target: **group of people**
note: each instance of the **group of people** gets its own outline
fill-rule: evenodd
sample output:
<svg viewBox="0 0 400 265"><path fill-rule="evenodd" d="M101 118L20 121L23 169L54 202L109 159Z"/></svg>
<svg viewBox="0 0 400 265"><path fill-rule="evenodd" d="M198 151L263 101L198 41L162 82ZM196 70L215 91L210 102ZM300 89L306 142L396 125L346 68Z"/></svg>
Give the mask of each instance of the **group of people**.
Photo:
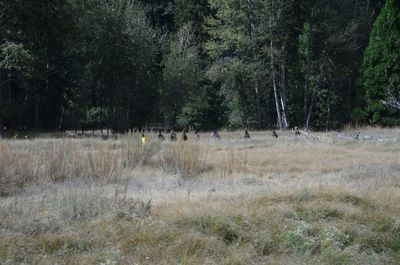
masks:
<svg viewBox="0 0 400 265"><path fill-rule="evenodd" d="M245 139L250 139L251 138L249 133L246 129L244 136ZM272 136L275 138L278 138L278 135L274 129L272 132Z"/></svg>
<svg viewBox="0 0 400 265"><path fill-rule="evenodd" d="M177 135L175 131L172 131L170 135L169 140L172 142L176 142L178 139ZM161 141L165 141L166 139L161 130L160 130L157 137L157 140ZM188 141L188 139L189 139L187 134L186 131L182 131L181 139L184 141ZM148 140L144 133L143 132L141 138L142 144L146 144ZM198 131L194 131L194 139L196 140L200 140L200 135Z"/></svg>
<svg viewBox="0 0 400 265"><path fill-rule="evenodd" d="M179 139L175 131L172 131L170 135L169 139L171 142L175 142ZM183 129L181 136L182 141L188 141L189 138L186 131L184 130ZM166 139L161 130L160 129L157 138L157 140L161 141L165 141ZM220 140L221 138L217 131L213 131L211 137L215 140ZM200 134L196 129L193 134L193 139L197 141L200 140ZM292 130L292 134L293 132L296 136L300 136L301 134L300 129L299 131L298 127L293 127ZM142 133L141 140L142 140L142 144L146 144L148 140L144 133ZM251 137L248 131L249 130L245 130L244 137L244 139L250 139ZM274 129L272 132L272 137L277 138L279 137L276 131Z"/></svg>
<svg viewBox="0 0 400 265"><path fill-rule="evenodd" d="M172 142L176 142L178 139L178 137L175 131L172 131L170 135L169 140ZM157 140L161 141L165 141L167 139L166 138L160 129L157 138ZM188 141L189 139L188 135L186 131L182 131L181 137L182 141ZM193 139L197 141L200 140L200 134L196 129L193 134ZM213 131L212 136L213 140L214 139L220 140L221 138L217 131ZM148 141L148 139L144 133L143 134L142 132L141 137L142 144L146 144Z"/></svg>

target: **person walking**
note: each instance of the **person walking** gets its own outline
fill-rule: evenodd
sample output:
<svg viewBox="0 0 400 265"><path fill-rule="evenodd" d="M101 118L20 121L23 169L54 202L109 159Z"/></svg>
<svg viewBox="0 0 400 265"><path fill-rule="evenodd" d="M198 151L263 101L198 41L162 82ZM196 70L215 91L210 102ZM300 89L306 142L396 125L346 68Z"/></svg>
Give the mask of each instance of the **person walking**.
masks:
<svg viewBox="0 0 400 265"><path fill-rule="evenodd" d="M177 141L177 137L175 132L173 130L170 136L170 141L173 142Z"/></svg>
<svg viewBox="0 0 400 265"><path fill-rule="evenodd" d="M147 138L143 132L141 138L142 145L145 145L147 142Z"/></svg>
<svg viewBox="0 0 400 265"><path fill-rule="evenodd" d="M250 139L251 138L249 133L246 129L244 137L246 139Z"/></svg>
<svg viewBox="0 0 400 265"><path fill-rule="evenodd" d="M183 131L182 134L182 139L183 141L187 141L188 140L188 136L187 136L185 131Z"/></svg>

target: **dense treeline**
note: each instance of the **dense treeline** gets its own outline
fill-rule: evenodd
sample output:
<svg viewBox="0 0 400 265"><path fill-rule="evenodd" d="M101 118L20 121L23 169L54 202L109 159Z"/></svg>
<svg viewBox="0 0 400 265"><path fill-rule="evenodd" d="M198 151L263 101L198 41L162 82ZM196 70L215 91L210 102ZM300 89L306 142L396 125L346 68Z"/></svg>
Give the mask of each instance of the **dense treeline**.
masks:
<svg viewBox="0 0 400 265"><path fill-rule="evenodd" d="M142 0L0 0L0 125L19 130L52 130L110 128L117 131L125 131L134 127L157 126L176 128L195 126L203 129L224 128L263 128L301 126L317 129L337 128L351 122L391 125L400 123L397 112L380 103L388 92L395 96L400 83L399 50L399 2L395 0L339 0Z"/></svg>

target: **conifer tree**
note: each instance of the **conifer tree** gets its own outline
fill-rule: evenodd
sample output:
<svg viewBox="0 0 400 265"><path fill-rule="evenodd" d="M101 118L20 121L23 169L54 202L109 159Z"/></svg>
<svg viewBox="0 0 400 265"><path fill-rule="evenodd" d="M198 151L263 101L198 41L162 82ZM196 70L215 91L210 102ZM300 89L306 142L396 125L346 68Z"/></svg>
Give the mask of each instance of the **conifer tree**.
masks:
<svg viewBox="0 0 400 265"><path fill-rule="evenodd" d="M376 21L374 24L368 47L365 52L361 72L360 85L358 93L358 100L364 105L362 109L358 108L355 112L357 118L376 124L391 125L400 124L400 120L396 114L397 112L393 109L387 107L381 102L390 94L398 97L400 93L400 3L396 0L387 0Z"/></svg>

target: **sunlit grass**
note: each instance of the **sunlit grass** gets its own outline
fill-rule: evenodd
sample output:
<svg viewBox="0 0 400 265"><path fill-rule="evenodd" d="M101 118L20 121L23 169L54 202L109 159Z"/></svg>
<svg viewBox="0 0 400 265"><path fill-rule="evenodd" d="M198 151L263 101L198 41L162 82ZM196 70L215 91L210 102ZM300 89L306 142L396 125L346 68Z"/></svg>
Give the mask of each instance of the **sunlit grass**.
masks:
<svg viewBox="0 0 400 265"><path fill-rule="evenodd" d="M200 141L158 142L154 134L148 134L149 142L143 146L137 133L111 140L90 139L60 139L6 140L0 142L0 264L398 264L400 260L400 157L398 153L400 142L395 130L370 129L363 132L386 141L366 140L338 142L336 133L317 134L323 141L319 142L306 136L296 137L288 132L277 132L281 135L277 140L267 132L251 133L252 139L244 140L240 132L233 133L221 132L222 141L216 141L204 133Z"/></svg>

